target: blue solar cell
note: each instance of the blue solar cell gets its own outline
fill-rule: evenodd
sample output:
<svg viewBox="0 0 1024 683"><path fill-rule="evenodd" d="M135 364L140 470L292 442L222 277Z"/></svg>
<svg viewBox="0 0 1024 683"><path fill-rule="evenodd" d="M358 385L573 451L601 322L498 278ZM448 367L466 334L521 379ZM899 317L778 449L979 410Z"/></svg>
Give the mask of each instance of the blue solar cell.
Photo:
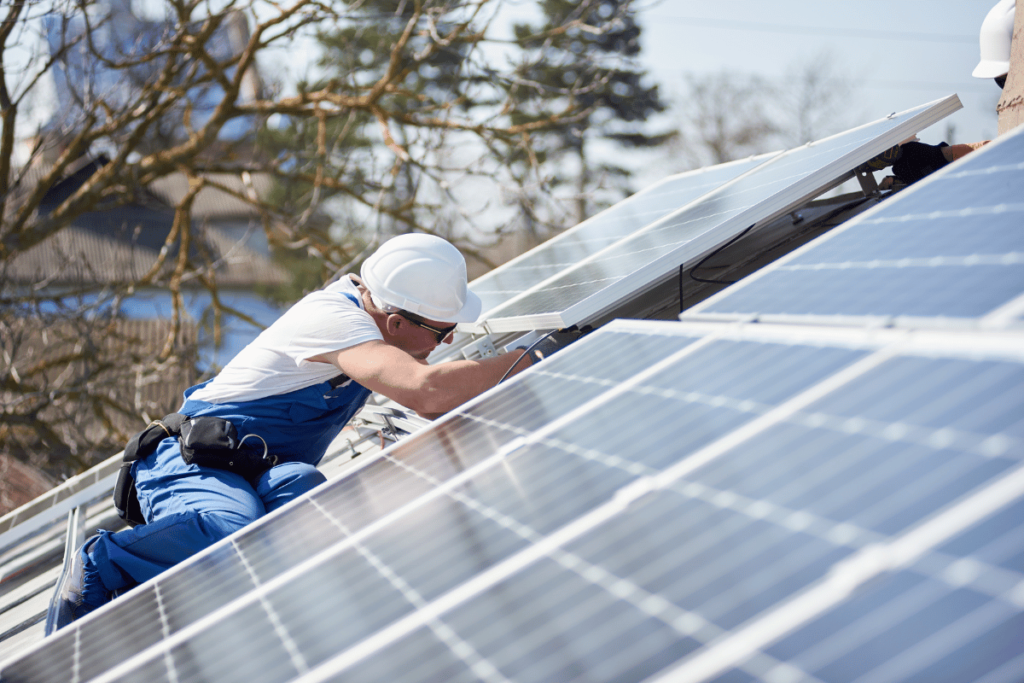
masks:
<svg viewBox="0 0 1024 683"><path fill-rule="evenodd" d="M261 604L255 603L230 616L218 629L207 629L200 637L194 638L172 649L171 656L176 681L287 681L301 672L286 643ZM249 657L226 657L224 652L247 652Z"/></svg>
<svg viewBox="0 0 1024 683"><path fill-rule="evenodd" d="M640 334L602 330L600 335L587 335L572 345L572 354L557 354L545 361L541 368L545 374L595 379L605 382L607 386L613 386L633 378L647 368L671 356L695 341L693 337L653 334Z"/></svg>
<svg viewBox="0 0 1024 683"><path fill-rule="evenodd" d="M394 646L386 649L378 656L365 659L341 674L327 679L327 683L349 683L353 681L387 681L391 683L406 683L422 680L422 671L429 670L437 681L456 683L478 683L482 678L471 669L471 664L454 653L452 648L427 628L422 628L401 642L401 646Z"/></svg>
<svg viewBox="0 0 1024 683"><path fill-rule="evenodd" d="M549 560L542 560L499 585L496 589L452 612L445 620L458 633L463 634L476 651L511 681L617 681L640 680L695 648L695 643L682 639L667 625L636 610L586 579ZM421 672L416 680L429 680L429 672ZM493 619L495 614L503 615L500 624Z"/></svg>
<svg viewBox="0 0 1024 683"><path fill-rule="evenodd" d="M992 680L1014 680L1024 668L1017 645L1024 623L1024 616L977 592L966 589L957 590L909 570L883 577L853 595L845 602L767 649L768 654L793 665L822 681L839 682L865 680L881 681L892 680L950 682L983 679L988 674L1002 670L1002 674ZM958 640L950 627L957 624L963 629Z"/></svg>
<svg viewBox="0 0 1024 683"><path fill-rule="evenodd" d="M756 287L747 287L704 308L700 312L767 316L772 314L818 316L907 316L937 318L979 318L1024 293L1024 273L1020 266L981 265L970 267L875 267L796 271L779 268L758 279Z"/></svg>
<svg viewBox="0 0 1024 683"><path fill-rule="evenodd" d="M852 382L845 391L823 400L816 408L830 414L918 426L937 430L946 428L978 434L981 439L1001 433L1018 438L1024 436L1024 418L1015 407L1024 404L1024 369L1016 363L977 360L943 359L908 356L892 359L885 364L884 369L869 373Z"/></svg>
<svg viewBox="0 0 1024 683"><path fill-rule="evenodd" d="M793 531L771 519L752 519L741 510L728 509L709 501L667 490L645 500L643 505L628 511L565 549L571 553L666 600L678 609L698 615L708 626L708 633L720 633L735 627L826 575L836 562L852 553L810 533Z"/></svg>
<svg viewBox="0 0 1024 683"><path fill-rule="evenodd" d="M1024 565L1024 544L1017 543L1013 540L1024 533L1021 527L1021 521L1024 517L1024 500L1009 506L974 526L966 533L959 534L940 547L938 551L944 555L960 558L970 557L975 560L1008 571L1006 578L1011 582L1003 584L1008 591L1014 588L1012 581Z"/></svg>
<svg viewBox="0 0 1024 683"><path fill-rule="evenodd" d="M301 580L284 584L266 597L266 607L272 611L281 633L286 633L307 665L315 666L356 643L377 630L414 611L417 606L402 595L401 591L356 550L351 549L308 571ZM206 630L209 638L216 638L217 626ZM257 617L263 623L270 618L265 611ZM261 653L252 653L252 658L259 658Z"/></svg>
<svg viewBox="0 0 1024 683"><path fill-rule="evenodd" d="M636 479L639 473L611 466L597 456L584 453L568 453L560 449L543 445L533 445L514 452L502 465L482 473L457 489L456 493L474 500L487 501L487 505L539 534L550 533L606 502L623 486Z"/></svg>
<svg viewBox="0 0 1024 683"><path fill-rule="evenodd" d="M763 414L783 401L864 355L863 351L805 346L800 347L723 340L707 346L666 368L640 386L608 402L598 409L595 419L583 420L567 425L551 436L559 441L610 453L631 453L630 460L656 470L673 464L684 454L693 452ZM644 430L622 430L621 423L624 415L645 416Z"/></svg>
<svg viewBox="0 0 1024 683"><path fill-rule="evenodd" d="M399 576L414 591L425 600L433 599L509 556L526 545L528 540L464 504L445 499L431 502L412 515L405 516L365 539L363 546Z"/></svg>

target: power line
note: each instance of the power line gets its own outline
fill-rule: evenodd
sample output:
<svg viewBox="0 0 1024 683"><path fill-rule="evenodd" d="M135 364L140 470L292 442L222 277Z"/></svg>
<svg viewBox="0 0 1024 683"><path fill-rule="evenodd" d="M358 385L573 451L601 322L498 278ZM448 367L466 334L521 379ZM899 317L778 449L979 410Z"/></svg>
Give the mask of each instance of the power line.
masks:
<svg viewBox="0 0 1024 683"><path fill-rule="evenodd" d="M928 81L909 79L851 78L835 79L849 86L855 88L908 90L931 91L943 90L948 93L969 91L976 92L987 92L997 96L998 92L990 79L974 79L958 81ZM697 76L704 75L704 72L699 72L689 69L679 68L663 70L678 74Z"/></svg>
<svg viewBox="0 0 1024 683"><path fill-rule="evenodd" d="M869 88L876 88L910 90L922 90L927 91L944 89L953 92L960 91L989 92L994 95L998 93L991 80L974 82L931 82L912 80L892 80L866 79L859 82L855 80L854 85L862 85Z"/></svg>
<svg viewBox="0 0 1024 683"><path fill-rule="evenodd" d="M774 33L858 38L948 43L952 42L963 43L977 43L978 35L945 34L836 27L799 26L704 17L680 16L657 16L657 22L668 22L707 27Z"/></svg>

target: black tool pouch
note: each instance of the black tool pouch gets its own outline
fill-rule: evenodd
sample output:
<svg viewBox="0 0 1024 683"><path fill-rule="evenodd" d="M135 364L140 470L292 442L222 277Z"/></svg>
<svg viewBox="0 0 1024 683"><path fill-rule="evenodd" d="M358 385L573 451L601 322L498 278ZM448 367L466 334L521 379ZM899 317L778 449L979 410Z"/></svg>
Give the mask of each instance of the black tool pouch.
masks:
<svg viewBox="0 0 1024 683"><path fill-rule="evenodd" d="M199 416L186 421L181 425L180 444L181 455L186 463L221 469L233 472L249 480L254 479L276 464L277 458L268 454L265 441L257 435L251 434L239 440L234 425L220 418L208 416ZM257 439L256 449L246 447L244 442L250 439Z"/></svg>
<svg viewBox="0 0 1024 683"><path fill-rule="evenodd" d="M121 464L115 484L113 496L115 506L118 516L132 527L145 523L136 492L134 480L130 470L133 462L128 461Z"/></svg>

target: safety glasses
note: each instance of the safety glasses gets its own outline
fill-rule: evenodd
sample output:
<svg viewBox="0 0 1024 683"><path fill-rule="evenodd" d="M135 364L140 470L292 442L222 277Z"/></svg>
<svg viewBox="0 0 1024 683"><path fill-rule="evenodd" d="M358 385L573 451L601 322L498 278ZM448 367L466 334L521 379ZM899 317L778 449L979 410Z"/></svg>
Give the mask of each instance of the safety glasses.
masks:
<svg viewBox="0 0 1024 683"><path fill-rule="evenodd" d="M413 314L406 311L400 311L397 313L415 325L431 332L435 337L437 344L440 344L456 329L457 325L453 325L445 328L437 328L427 323L421 318Z"/></svg>

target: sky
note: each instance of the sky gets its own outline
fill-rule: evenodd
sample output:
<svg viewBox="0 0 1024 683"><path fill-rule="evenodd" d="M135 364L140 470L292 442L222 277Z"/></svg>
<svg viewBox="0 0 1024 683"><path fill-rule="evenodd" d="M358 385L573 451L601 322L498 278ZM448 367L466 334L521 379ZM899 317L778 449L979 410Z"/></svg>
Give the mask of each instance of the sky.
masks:
<svg viewBox="0 0 1024 683"><path fill-rule="evenodd" d="M639 0L643 65L669 96L679 99L686 74L706 75L724 70L753 73L775 80L783 78L793 67L829 55L836 68L854 81L855 93L850 104L851 127L957 93L965 108L919 135L923 142L934 144L946 139L947 123L953 125L955 142L966 142L992 138L998 133L995 106L1001 92L992 80L975 79L970 75L979 60L979 27L996 0L738 0L702 2L687 0Z"/></svg>
<svg viewBox="0 0 1024 683"><path fill-rule="evenodd" d="M996 0L738 0L697 2L693 0L636 0L642 32L640 62L671 104L682 102L686 75L709 75L724 71L758 75L779 84L796 68L827 57L835 70L853 82L853 95L837 132L956 93L965 108L919 135L924 142L966 142L990 139L997 134L996 104L1001 90L990 80L975 79L970 75L979 58L978 34L983 19ZM633 168L647 170L634 184L636 190L659 177L692 167L683 163L674 168L670 153L652 163L650 158L637 155ZM294 75L307 69L315 54L309 42L289 55L284 71ZM504 5L513 16L536 12L532 0L507 0ZM679 127L678 112L671 110L656 124L663 129ZM282 68L282 64L263 64L270 72ZM141 8L155 0L135 0Z"/></svg>

